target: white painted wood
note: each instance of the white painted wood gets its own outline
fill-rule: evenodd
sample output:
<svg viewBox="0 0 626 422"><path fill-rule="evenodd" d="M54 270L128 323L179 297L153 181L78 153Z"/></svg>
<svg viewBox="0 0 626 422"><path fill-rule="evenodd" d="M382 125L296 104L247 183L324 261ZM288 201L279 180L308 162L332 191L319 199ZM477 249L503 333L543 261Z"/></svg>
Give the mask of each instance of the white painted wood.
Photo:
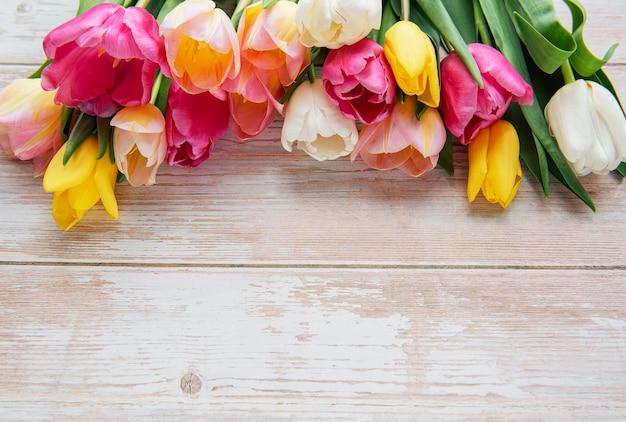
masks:
<svg viewBox="0 0 626 422"><path fill-rule="evenodd" d="M448 178L440 169L416 180L394 172L376 172L346 160L322 164L281 150L278 122L258 140L242 143L229 136L219 142L210 160L194 171L162 167L152 188L116 187L121 219L113 223L99 205L68 234L60 231L50 217L50 196L41 190L41 180L31 178L31 165L0 157L0 420L434 420L560 420L626 420L626 264L623 251L626 228L624 181L614 177L586 177L583 181L599 208L595 215L554 180L549 200L528 173L512 206L505 212L481 199L470 205L465 198L467 163L463 148L455 148L456 176ZM43 59L41 39L47 31L74 15L75 1L0 0L0 87L32 72ZM620 0L584 1L589 14L586 38L592 50L600 56L614 42L626 42L626 4ZM626 53L622 45L607 68L622 98L626 98ZM563 2L557 2L559 15L568 18Z"/></svg>
<svg viewBox="0 0 626 422"><path fill-rule="evenodd" d="M623 392L626 388L626 292L623 288L624 272L571 270L565 271L401 270L287 269L207 269L115 267L6 266L8 276L0 282L1 360L0 415L29 418L126 419L207 416L214 418L345 419L488 418L508 418L530 420L621 418L626 414ZM202 382L195 395L185 395L179 381L190 373ZM50 298L43 307L40 298Z"/></svg>

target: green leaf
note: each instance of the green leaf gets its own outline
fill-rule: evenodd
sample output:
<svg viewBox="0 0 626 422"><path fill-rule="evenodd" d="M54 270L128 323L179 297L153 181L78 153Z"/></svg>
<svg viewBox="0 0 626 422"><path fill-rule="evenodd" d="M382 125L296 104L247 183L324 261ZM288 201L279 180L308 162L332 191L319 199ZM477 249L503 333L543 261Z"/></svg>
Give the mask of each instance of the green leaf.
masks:
<svg viewBox="0 0 626 422"><path fill-rule="evenodd" d="M109 145L110 145L112 137L112 128L110 123L112 118L105 118L97 117L96 120L97 133L99 148L99 152L97 158L98 160L102 158L105 154Z"/></svg>
<svg viewBox="0 0 626 422"><path fill-rule="evenodd" d="M48 65L52 63L52 59L48 59L34 72L29 76L28 75L28 79L34 79L41 78L41 75L43 71Z"/></svg>
<svg viewBox="0 0 626 422"><path fill-rule="evenodd" d="M157 18L166 0L151 0L145 8L146 10L156 18Z"/></svg>
<svg viewBox="0 0 626 422"><path fill-rule="evenodd" d="M454 136L447 130L447 138L443 148L442 149L439 154L439 157L437 165L444 170L445 170L449 177L454 175L453 149L452 145L453 145Z"/></svg>
<svg viewBox="0 0 626 422"><path fill-rule="evenodd" d="M540 167L540 180L546 197L549 193L549 176L548 171L552 170L554 175L591 208L595 209L593 202L588 194L558 148L554 139L551 135L541 107L535 94L535 100L531 106L522 106L521 110L530 128L547 155L548 161L548 170L542 165L541 148L537 147ZM499 49L525 80L530 81L528 69L526 65L524 54L513 24L508 16L504 3L500 0L479 0L484 14ZM549 167L552 161L553 166Z"/></svg>
<svg viewBox="0 0 626 422"><path fill-rule="evenodd" d="M602 59L595 56L588 48L584 42L583 35L583 28L586 21L586 15L584 7L576 0L564 0L571 12L572 18L573 36L577 44L577 48L569 60L577 73L585 77L589 77L597 72L609 61L618 45L617 43L612 45Z"/></svg>
<svg viewBox="0 0 626 422"><path fill-rule="evenodd" d="M543 174L548 172L548 163L545 151L540 142L534 135L524 116L519 104L512 102L503 118L513 124L516 129L520 143L520 156L532 174L536 179L541 180Z"/></svg>
<svg viewBox="0 0 626 422"><path fill-rule="evenodd" d="M69 137L69 130L74 114L75 109L63 106L62 113L61 127L62 131L62 136L66 142Z"/></svg>
<svg viewBox="0 0 626 422"><path fill-rule="evenodd" d="M79 0L79 6L77 11L77 15L79 15L98 4L107 3L112 3L122 5L124 2L124 0Z"/></svg>
<svg viewBox="0 0 626 422"><path fill-rule="evenodd" d="M473 7L473 0L442 0L443 3L456 27L466 44L478 42L478 32Z"/></svg>
<svg viewBox="0 0 626 422"><path fill-rule="evenodd" d="M163 115L166 115L167 104L169 92L170 87L172 83L171 79L163 77L160 84L159 91L157 95L157 99L154 105L160 110Z"/></svg>
<svg viewBox="0 0 626 422"><path fill-rule="evenodd" d="M263 8L268 8L274 5L278 0L263 0L263 4L262 2Z"/></svg>
<svg viewBox="0 0 626 422"><path fill-rule="evenodd" d="M555 12L553 0L506 0L507 11L514 24L517 33L520 39L526 46L529 54L542 71L549 74L553 73L576 51L576 42L570 32L561 25Z"/></svg>
<svg viewBox="0 0 626 422"><path fill-rule="evenodd" d="M383 47L385 43L385 35L388 29L395 24L398 20L398 16L395 12L393 8L392 1L386 3L383 9L381 23L380 28L377 32L375 41Z"/></svg>
<svg viewBox="0 0 626 422"><path fill-rule="evenodd" d="M63 157L63 164L65 165L79 146L86 140L89 135L91 135L96 128L96 117L80 112L79 116L68 138L66 150Z"/></svg>
<svg viewBox="0 0 626 422"><path fill-rule="evenodd" d="M617 168L616 170L622 177L626 178L626 162L622 162Z"/></svg>
<svg viewBox="0 0 626 422"><path fill-rule="evenodd" d="M445 6L440 1L424 0L416 0L422 11L428 18L432 24L438 31L454 48L459 56L481 88L484 86L480 72L477 65L466 44L463 38L456 27Z"/></svg>

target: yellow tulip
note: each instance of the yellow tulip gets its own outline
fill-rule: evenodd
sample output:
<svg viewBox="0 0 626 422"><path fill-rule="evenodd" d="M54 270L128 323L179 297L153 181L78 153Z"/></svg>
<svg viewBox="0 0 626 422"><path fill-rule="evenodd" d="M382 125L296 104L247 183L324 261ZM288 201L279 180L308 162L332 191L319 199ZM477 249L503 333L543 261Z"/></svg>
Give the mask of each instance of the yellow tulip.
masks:
<svg viewBox="0 0 626 422"><path fill-rule="evenodd" d="M433 44L430 39L417 25L410 21L399 21L386 31L385 38L384 53L391 67L397 83L401 90L408 95L416 95L419 101L431 107L439 107L440 89L437 58Z"/></svg>
<svg viewBox="0 0 626 422"><path fill-rule="evenodd" d="M96 136L90 135L76 150L67 163L63 166L63 158L67 145L63 145L59 151L55 154L47 168L43 180L43 189L47 192L53 192L52 210L53 218L60 227L66 231L73 227L84 215L91 208L100 200L110 217L115 221L118 217L118 208L114 193L117 176L117 168L110 160L108 151L101 159L97 160L99 149Z"/></svg>
<svg viewBox="0 0 626 422"><path fill-rule="evenodd" d="M508 207L517 193L522 177L521 165L519 159L519 138L513 125L503 120L499 120L489 128L482 129L468 147L469 169L467 192L469 202L473 202L480 189L488 201L492 203L498 203L504 208Z"/></svg>

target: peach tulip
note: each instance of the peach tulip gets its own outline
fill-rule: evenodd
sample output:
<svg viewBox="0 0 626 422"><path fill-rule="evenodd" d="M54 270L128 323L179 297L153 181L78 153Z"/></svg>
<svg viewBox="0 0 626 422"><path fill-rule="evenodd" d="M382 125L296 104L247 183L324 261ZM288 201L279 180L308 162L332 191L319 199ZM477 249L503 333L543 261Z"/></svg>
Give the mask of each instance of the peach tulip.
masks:
<svg viewBox="0 0 626 422"><path fill-rule="evenodd" d="M6 86L0 93L0 149L6 151L10 156L14 156L21 160L33 160L35 177L42 175L55 152L59 150L64 142L61 131L62 111L63 107L54 103L54 97L57 91L43 91L40 79L18 79Z"/></svg>
<svg viewBox="0 0 626 422"><path fill-rule="evenodd" d="M236 32L227 14L210 0L186 0L173 9L164 19L161 25L161 32L164 37L166 55L171 71L173 79L187 92L193 94L210 91L225 98L221 85L228 78L236 78L240 68L240 55Z"/></svg>
<svg viewBox="0 0 626 422"><path fill-rule="evenodd" d="M446 130L439 113L433 108L428 108L418 121L416 117L416 102L414 97L408 99L404 102L397 100L389 117L377 123L364 126L360 133L358 142L351 155L352 159L360 155L366 164L372 168L383 170L393 169L397 168L410 175L416 177L434 168L437 164L440 152L446 141Z"/></svg>
<svg viewBox="0 0 626 422"><path fill-rule="evenodd" d="M132 186L151 185L155 183L157 169L166 158L167 148L165 129L165 119L159 109L151 104L143 106L125 108L118 112L110 122L114 129L114 150L115 160L119 171L125 175L128 181Z"/></svg>

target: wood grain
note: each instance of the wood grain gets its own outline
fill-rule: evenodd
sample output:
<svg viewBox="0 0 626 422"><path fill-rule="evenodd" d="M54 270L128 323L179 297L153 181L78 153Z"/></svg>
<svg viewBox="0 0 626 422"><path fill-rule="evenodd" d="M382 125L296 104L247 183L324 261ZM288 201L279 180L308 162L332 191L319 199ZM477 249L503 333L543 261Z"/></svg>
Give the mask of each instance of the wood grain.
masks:
<svg viewBox="0 0 626 422"><path fill-rule="evenodd" d="M1 385L0 406L18 416L95 419L121 414L133 419L151 416L158 407L160 419L175 417L183 410L187 416L245 417L248 410L256 419L315 419L326 415L334 419L372 419L409 416L443 418L586 419L594 415L618 418L626 413L625 290L615 271L494 271L466 270L214 269L159 268L155 270L132 267L98 268L79 266L13 266L0 284L0 317L3 323L0 335L0 371L12 381ZM179 382L191 374L202 382L196 394L186 395ZM38 297L54 298L41 307Z"/></svg>
<svg viewBox="0 0 626 422"><path fill-rule="evenodd" d="M470 205L466 198L467 157L464 148L455 147L456 174L449 178L439 169L415 180L396 172L377 172L345 159L320 164L299 153L285 153L280 144L279 121L255 141L240 142L230 134L218 142L211 159L193 171L162 166L152 188L116 187L121 219L111 222L99 204L69 233L60 231L50 216L51 195L42 192L40 179L32 178L32 165L0 156L0 420L407 420L626 420L626 262L622 248L626 233L626 191L620 178L588 176L582 180L598 207L594 214L554 179L549 199L526 171L518 196L506 212L480 198ZM50 29L75 15L75 1L0 0L0 87L31 73L42 61L41 39ZM626 42L626 8L622 0L583 1L589 15L584 39L600 57L615 42ZM606 68L622 98L626 98L626 53L622 45ZM561 1L555 3L565 25L569 25L567 7Z"/></svg>

